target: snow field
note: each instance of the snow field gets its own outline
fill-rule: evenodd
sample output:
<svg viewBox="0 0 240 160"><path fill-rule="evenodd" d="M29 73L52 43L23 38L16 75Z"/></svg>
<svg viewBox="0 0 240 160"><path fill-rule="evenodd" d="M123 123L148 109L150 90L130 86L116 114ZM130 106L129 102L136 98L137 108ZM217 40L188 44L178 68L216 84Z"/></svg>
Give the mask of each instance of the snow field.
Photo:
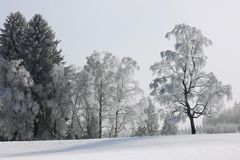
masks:
<svg viewBox="0 0 240 160"><path fill-rule="evenodd" d="M78 159L85 160L175 160L173 159L182 160L223 160L227 159L232 160L240 160L240 134L220 134L214 135L186 135L170 136L148 137L125 138L109 139L79 140L48 141L16 142L0 142L0 159L3 160L7 159L14 160L38 160L42 159L55 160L74 160Z"/></svg>

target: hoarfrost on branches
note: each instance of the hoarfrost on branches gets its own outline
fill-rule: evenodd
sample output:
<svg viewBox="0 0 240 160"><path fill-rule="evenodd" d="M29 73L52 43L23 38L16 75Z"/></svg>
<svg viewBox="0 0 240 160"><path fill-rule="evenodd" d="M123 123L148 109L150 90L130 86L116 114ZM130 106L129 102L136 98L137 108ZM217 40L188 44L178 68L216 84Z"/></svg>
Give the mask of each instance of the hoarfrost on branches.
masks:
<svg viewBox="0 0 240 160"><path fill-rule="evenodd" d="M212 43L208 38L204 37L200 30L194 27L189 26L184 24L179 24L181 25L176 25L174 29L170 32L166 34L166 38L175 37L176 42L175 45L175 51L168 50L161 52L161 61L151 66L151 70L155 73L156 77L151 84L152 93L161 104L168 107L172 112L179 113L185 115L189 117L191 123L192 133L195 134L195 127L193 119L201 116L202 115L208 116L217 110L222 106L224 97L231 98L231 85L223 85L221 81L218 81L213 73L207 73L202 70L206 64L207 55L204 55L203 48L208 46L212 44Z"/></svg>
<svg viewBox="0 0 240 160"><path fill-rule="evenodd" d="M37 102L33 101L30 89L33 85L33 81L29 73L21 64L22 60L15 60L8 62L2 59L1 62L5 62L1 64L3 68L1 75L5 77L5 81L1 87L0 92L0 126L2 130L0 134L3 137L8 140L30 140L33 136L33 121L39 110L39 106Z"/></svg>

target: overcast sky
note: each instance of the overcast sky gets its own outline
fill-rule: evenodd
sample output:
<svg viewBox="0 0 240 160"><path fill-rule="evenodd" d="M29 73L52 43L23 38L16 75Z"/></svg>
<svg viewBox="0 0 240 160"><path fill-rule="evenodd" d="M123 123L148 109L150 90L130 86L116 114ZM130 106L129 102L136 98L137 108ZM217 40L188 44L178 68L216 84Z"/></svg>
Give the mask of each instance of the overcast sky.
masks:
<svg viewBox="0 0 240 160"><path fill-rule="evenodd" d="M109 51L118 57L129 56L133 58L137 61L141 68L136 77L140 81L140 85L145 89L148 94L149 91L148 86L152 79L152 74L149 68L153 63L160 60L159 52L164 50L172 48L173 42L171 42L164 37L167 32L173 29L176 24L185 23L201 29L204 35L213 41L213 45L204 51L208 57L206 70L214 72L219 80L226 84L230 84L233 88L233 99L240 102L240 53L239 49L240 43L240 1L236 0L160 0L37 0L0 0L0 28L10 12L20 11L28 20L36 13L42 14L56 33L56 37L61 40L60 48L62 48L65 59L69 64L74 64L82 67L86 62L85 57L90 55L94 50L103 51Z"/></svg>

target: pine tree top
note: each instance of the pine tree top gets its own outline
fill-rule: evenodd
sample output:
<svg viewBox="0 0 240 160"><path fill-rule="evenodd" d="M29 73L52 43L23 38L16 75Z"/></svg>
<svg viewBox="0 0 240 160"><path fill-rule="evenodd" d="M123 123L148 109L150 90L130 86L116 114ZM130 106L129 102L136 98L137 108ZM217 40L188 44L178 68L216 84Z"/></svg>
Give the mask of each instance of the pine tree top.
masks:
<svg viewBox="0 0 240 160"><path fill-rule="evenodd" d="M15 12L17 13L11 13L7 18L5 23L4 24L4 28L0 30L2 32L0 35L0 54L7 60L13 60L18 59L18 54L20 51L20 47L21 41L23 38L24 31L27 25L26 19L24 17L20 12Z"/></svg>

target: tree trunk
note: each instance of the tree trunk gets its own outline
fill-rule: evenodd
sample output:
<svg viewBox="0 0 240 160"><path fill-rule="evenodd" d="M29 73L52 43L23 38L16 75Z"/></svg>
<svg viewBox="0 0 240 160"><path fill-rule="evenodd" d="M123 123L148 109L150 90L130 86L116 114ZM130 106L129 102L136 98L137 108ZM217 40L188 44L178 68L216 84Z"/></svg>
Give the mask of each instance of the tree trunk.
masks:
<svg viewBox="0 0 240 160"><path fill-rule="evenodd" d="M115 126L114 133L114 137L117 137L118 135L118 111L116 111L115 116Z"/></svg>
<svg viewBox="0 0 240 160"><path fill-rule="evenodd" d="M100 101L99 115L99 138L102 138L102 106Z"/></svg>
<svg viewBox="0 0 240 160"><path fill-rule="evenodd" d="M33 131L33 137L36 138L38 133L39 121L38 119L39 115L39 113L34 120Z"/></svg>
<svg viewBox="0 0 240 160"><path fill-rule="evenodd" d="M196 134L196 131L194 122L194 118L191 116L189 116L191 128L191 132L192 134Z"/></svg>

